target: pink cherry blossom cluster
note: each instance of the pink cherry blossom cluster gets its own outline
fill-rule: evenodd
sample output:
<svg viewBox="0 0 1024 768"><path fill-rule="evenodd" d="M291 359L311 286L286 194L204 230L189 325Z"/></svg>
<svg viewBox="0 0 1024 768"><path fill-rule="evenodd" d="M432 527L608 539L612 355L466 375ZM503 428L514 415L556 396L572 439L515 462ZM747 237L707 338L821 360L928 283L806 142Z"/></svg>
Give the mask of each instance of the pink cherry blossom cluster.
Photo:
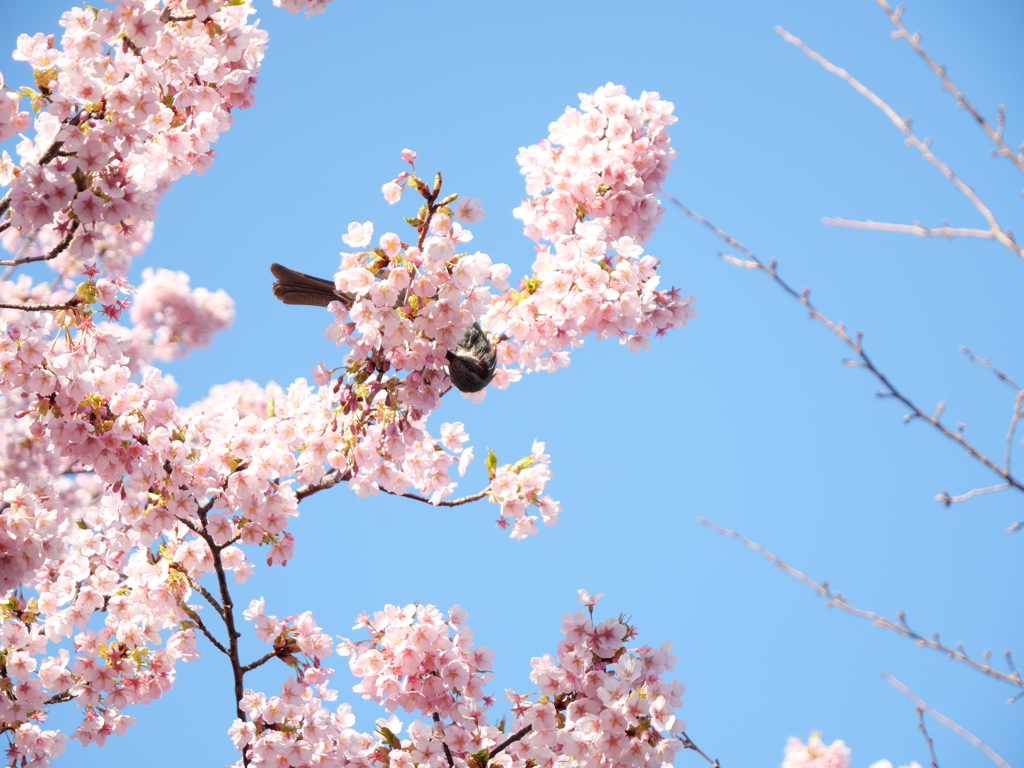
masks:
<svg viewBox="0 0 1024 768"><path fill-rule="evenodd" d="M492 264L490 257L481 252L457 254L458 245L472 240L473 235L439 207L421 222L420 245L406 243L395 233L387 232L378 239L379 246L344 254L335 281L338 289L355 296L350 308L339 302L334 306L336 322L327 335L351 350L344 362L359 365L365 374L392 371L409 371L405 379L392 379L398 401L425 411L439 407L441 395L450 387L444 355L462 339L465 329L480 319L491 297L485 284L508 274L508 266ZM343 239L350 247L365 248L372 242L374 227L372 222L352 223Z"/></svg>
<svg viewBox="0 0 1024 768"><path fill-rule="evenodd" d="M288 527L302 497L343 481L360 497L384 491L436 503L454 493L453 466L463 475L474 454L462 422L442 424L437 438L426 427L450 385L446 355L478 320L497 343L502 365L493 382L504 388L526 370L558 367L587 334L628 337L633 347L692 316L689 300L657 289L656 260L638 247L656 221L650 201L671 156L666 132L671 106L645 94L639 107L613 88L600 89L584 108L609 117L601 139L623 162L602 159L593 198L541 256L519 291L508 290L511 269L480 252L459 252L473 237L464 226L484 216L480 201L447 195L407 171L383 188L392 203L412 188L426 200L409 242L390 232L373 241L372 223L351 224L335 285L353 299L335 304L329 336L348 348L338 376L319 365L313 387L300 378L286 388L243 382L219 386L190 408L177 405L175 384L149 362L181 357L231 322L234 307L225 293L191 288L183 273L147 270L137 291L122 276L150 235L158 197L179 176L212 163L211 143L232 123L231 110L249 106L266 35L252 22L249 0L120 0L108 8L73 9L62 16L63 38L22 35L16 55L34 68L35 135L18 144L19 165L0 153L0 182L12 187L0 203L0 237L19 256L48 257L68 291L20 278L0 282L0 303L29 309L0 308L0 495L1 672L10 683L0 691L0 729L13 734L10 758L42 766L63 750L65 735L41 729L49 705L72 700L83 716L72 737L97 745L135 722L125 709L156 699L173 685L177 661L192 661L200 633L224 654L195 599L202 596L229 628L230 604L201 585L251 578L256 546L269 566L293 559L296 543ZM486 722L489 651L477 649L457 607L445 617L431 606L390 608L363 623L372 639L348 644L364 695L444 722L413 723L399 742L400 725L380 726L380 738L354 733L348 709L327 710L329 670L320 666L333 644L308 613L278 620L257 600L246 613L262 639L298 673L275 697L250 692L239 705L251 722L237 722L231 734L254 762L450 767L486 747L508 768L557 759L587 767L670 763L681 725L673 718L683 688L660 677L675 662L667 647L626 649L634 629L614 619L595 626L583 613L567 618L557 659L545 655L533 665L542 696L534 702L513 693L515 740ZM543 443L535 442L530 455L510 465L487 456L488 485L478 495L500 505L499 524L521 539L556 521L561 508L545 491L552 474ZM29 127L18 95L0 98L0 134ZM324 0L280 0L289 11L322 12ZM638 121L627 152L615 116Z"/></svg>
<svg viewBox="0 0 1024 768"><path fill-rule="evenodd" d="M333 0L273 0L274 7L282 7L288 12L294 14L304 11L307 17L313 14L323 13L326 10L327 4Z"/></svg>
<svg viewBox="0 0 1024 768"><path fill-rule="evenodd" d="M842 740L834 740L831 745L826 745L822 740L819 733L813 733L806 744L799 738L789 737L784 752L784 758L781 768L848 768L850 761L851 751ZM890 760L882 759L872 764L869 768L894 768ZM922 768L915 760L908 765L901 768Z"/></svg>
<svg viewBox="0 0 1024 768"><path fill-rule="evenodd" d="M658 259L643 252L642 243L650 238L662 212L656 197L674 156L667 128L674 122L673 105L646 91L638 100L629 99L623 87L609 83L591 95L581 94L581 110L569 108L550 128L549 138L520 152L519 161L527 178L528 199L515 211L532 240L547 239L552 247L539 247L532 275L492 303L482 325L505 339L498 347L499 362L526 370L554 370L569 364L569 353L592 331L599 338L617 337L633 351L649 348L649 337L686 324L696 313L692 297L681 297L677 289L659 289Z"/></svg>
<svg viewBox="0 0 1024 768"><path fill-rule="evenodd" d="M531 506L536 507L545 525L550 527L556 523L561 510L560 505L549 496L543 494L547 482L553 475L549 466L550 456L544 453L545 444L535 440L531 455L512 465L495 468L489 489L490 498L501 505L501 515L497 524L503 528L511 527L511 538L521 539L537 533L536 516L526 514Z"/></svg>
<svg viewBox="0 0 1024 768"><path fill-rule="evenodd" d="M578 222L589 216L600 225L605 242L628 236L640 244L649 240L663 213L656 196L676 154L671 147L667 127L676 122L673 103L661 100L657 93L644 92L638 100L629 99L624 87L608 83L591 94L580 94L580 109L567 108L563 116L549 126L549 138L528 148L521 148L518 160L527 179L527 193L531 196L513 213L524 221L526 234L534 240L554 241L575 232Z"/></svg>
<svg viewBox="0 0 1024 768"><path fill-rule="evenodd" d="M34 138L26 138L17 146L21 167L14 165L6 151L0 159L0 181L12 185L0 206L5 233L4 246L15 249L41 231L43 248L57 241L67 255L57 265L65 275L73 264L106 252L116 256L114 268L125 269L125 258L136 253L153 218L159 197L176 178L193 171L201 173L214 161L210 145L232 124L231 110L253 104L253 87L268 36L247 18L254 12L251 3L220 0L122 0L110 8L79 8L66 12L60 20L65 32L57 46L53 35L21 35L13 58L28 62L34 70L35 89L26 89L37 111ZM5 92L0 107L0 137L26 128L27 112L16 112L22 92Z"/></svg>
<svg viewBox="0 0 1024 768"><path fill-rule="evenodd" d="M818 733L813 733L806 744L800 739L795 737L789 737L785 748L782 768L848 768L850 760L851 751L845 744L843 740L834 740L830 746L825 744Z"/></svg>
<svg viewBox="0 0 1024 768"><path fill-rule="evenodd" d="M162 269L145 269L142 274L142 283L137 289L131 312L134 339L150 353L136 356L167 361L184 356L191 348L208 346L213 336L230 325L234 318L234 301L222 290L212 292L204 288L190 290L188 274Z"/></svg>
<svg viewBox="0 0 1024 768"><path fill-rule="evenodd" d="M356 732L350 706L345 703L332 712L323 704L336 696L326 685L332 670L318 666L321 653L320 631L309 615L283 621L265 616L261 602L252 603L246 616L257 623L257 633L287 657L297 653L295 678L283 683L279 697L246 690L242 707L251 721L236 720L230 734L251 765L343 765L438 768L477 764L476 756L485 754L489 762L508 768L558 764L571 768L669 765L682 744L675 736L684 729L673 713L681 703L682 684L661 679L675 662L667 643L657 650L648 646L627 650L625 642L636 635L635 628L615 619L595 626L586 613L565 616L558 663L549 654L533 660L533 681L541 687L536 700L508 691L513 708L509 731L488 723L488 713L495 700L484 692L494 654L486 648L474 647L464 610L455 605L445 614L430 605L387 606L372 616L360 615L355 628L366 628L370 639L357 642L343 640L337 652L350 657L350 669L360 680L353 690L393 711L400 708L425 718L409 723L405 740L400 738L404 724L395 716L378 721L375 735ZM591 610L598 598L588 599Z"/></svg>

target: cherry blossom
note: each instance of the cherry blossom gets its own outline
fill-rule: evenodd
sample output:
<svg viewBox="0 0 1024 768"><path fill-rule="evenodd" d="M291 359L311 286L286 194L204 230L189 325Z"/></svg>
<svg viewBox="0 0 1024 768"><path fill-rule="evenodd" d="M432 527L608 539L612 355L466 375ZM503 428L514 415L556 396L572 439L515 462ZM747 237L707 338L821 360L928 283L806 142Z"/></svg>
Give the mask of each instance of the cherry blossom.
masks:
<svg viewBox="0 0 1024 768"><path fill-rule="evenodd" d="M134 724L138 708L172 689L181 663L224 654L236 675L280 659L291 675L274 695L246 690L229 735L250 763L467 766L485 748L500 765L667 765L679 749L681 685L662 679L675 662L669 647L630 646L636 630L623 620L591 621L599 597L580 594L588 611L565 617L560 648L531 663L539 696L509 695L514 740L489 721L491 652L475 646L462 609L393 605L359 623L370 639L342 643L362 695L416 718L381 720L372 736L356 732L348 705L330 707L333 641L307 611L278 618L258 599L243 614L269 651L247 666L240 658L229 586L295 560L302 547L291 527L303 498L344 484L359 498L383 492L434 504L495 503L499 526L520 540L557 521L561 507L546 491L553 474L544 443L536 440L527 456L504 464L489 450L483 462L487 480L468 496L453 498L475 455L465 422L428 423L452 390L447 355L477 322L500 355L494 386L505 389L530 371L563 367L586 336L617 337L634 349L694 316L689 300L659 288L658 261L640 248L658 220L656 191L668 168L671 105L651 93L634 102L615 86L602 87L529 156L526 231L546 238L529 277L512 289L512 270L471 245L484 204L417 176L412 149L400 153L408 168L382 186L390 203L416 196L419 214L389 227L353 221L333 279L340 296L325 319L328 336L345 350L336 368L317 363L311 384L301 377L285 385L227 382L189 406L178 402L174 380L153 365L206 345L233 320L234 305L225 292L192 287L185 273L150 267L135 287L124 276L151 237L159 198L183 173L202 173L213 161L212 144L251 103L266 40L248 0L122 0L65 12L62 36L21 35L14 58L33 67L33 86L0 97L0 140L25 132L14 157L0 153L0 237L19 265L44 260L59 276L53 284L20 274L0 282L0 591L0 658L8 682L0 698L0 728L9 734L11 760L41 766L62 752L68 738L100 746ZM54 706L74 707L81 717L68 734L44 728L46 713ZM279 0L288 12L321 13L325 1Z"/></svg>

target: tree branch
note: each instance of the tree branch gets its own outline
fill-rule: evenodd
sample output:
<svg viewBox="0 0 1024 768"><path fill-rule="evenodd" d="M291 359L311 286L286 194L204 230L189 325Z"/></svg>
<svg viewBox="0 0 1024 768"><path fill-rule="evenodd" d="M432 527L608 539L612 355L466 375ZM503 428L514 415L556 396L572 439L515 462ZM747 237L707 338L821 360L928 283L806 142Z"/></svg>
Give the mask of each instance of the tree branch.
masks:
<svg viewBox="0 0 1024 768"><path fill-rule="evenodd" d="M443 735L443 726L442 728L442 737L441 741L449 768L454 768L454 758L449 746L444 740ZM441 720L438 712L433 712L433 720L436 725L441 725Z"/></svg>
<svg viewBox="0 0 1024 768"><path fill-rule="evenodd" d="M0 303L0 309L7 309L29 311L60 311L70 309L82 303L80 298L74 297L67 302L60 304L14 304Z"/></svg>
<svg viewBox="0 0 1024 768"><path fill-rule="evenodd" d="M706 759L713 768L720 768L720 762L716 759L712 759L699 748L686 733L684 730L681 734L683 741L683 747L694 750Z"/></svg>
<svg viewBox="0 0 1024 768"><path fill-rule="evenodd" d="M489 487L475 494L452 500L441 500L435 503L430 501L430 499L415 494L405 493L398 493L381 488L385 493L430 504L434 506L452 507L476 501L485 497L489 492Z"/></svg>
<svg viewBox="0 0 1024 768"><path fill-rule="evenodd" d="M351 470L341 474L338 469L331 469L317 482L304 485L295 491L297 502L320 491L328 489L341 482L345 482L351 479Z"/></svg>
<svg viewBox="0 0 1024 768"><path fill-rule="evenodd" d="M886 115L890 120L906 137L906 142L913 146L965 196L969 199L988 224L993 238L1024 259L1024 248L1016 243L1010 234L1002 229L991 210L984 204L970 186L965 183L947 166L931 152L928 142L918 139L911 129L909 121L898 116L888 104L849 74L846 70L836 66L778 25L775 29L785 40L798 48L810 58L832 73L844 80L859 93L868 99Z"/></svg>
<svg viewBox="0 0 1024 768"><path fill-rule="evenodd" d="M514 734L501 743L494 747L488 754L488 759L492 759L498 755L512 744L520 740L532 731L532 725L527 725L519 731Z"/></svg>
<svg viewBox="0 0 1024 768"><path fill-rule="evenodd" d="M822 217L822 222L826 225L860 229L904 233L917 235L923 237L972 237L986 239L995 239L993 232L989 230L950 227L945 225L935 228L926 227L916 222L910 225L869 221L850 220L841 218Z"/></svg>
<svg viewBox="0 0 1024 768"><path fill-rule="evenodd" d="M1001 768L1010 768L1008 763L985 743L952 720L942 715L918 697L905 685L887 671L883 671L883 676L898 690L914 702L919 711L926 711L935 719L979 749L993 762Z"/></svg>
<svg viewBox="0 0 1024 768"><path fill-rule="evenodd" d="M924 718L924 708L918 705L917 710L919 721L919 728L927 745L930 755L932 768L939 768L932 738L930 736L925 725Z"/></svg>
<svg viewBox="0 0 1024 768"><path fill-rule="evenodd" d="M51 260L59 255L71 244L78 229L80 224L76 219L72 224L68 232L60 242L48 253L36 256L25 257L14 259L0 260L0 266L16 266L27 263Z"/></svg>
<svg viewBox="0 0 1024 768"><path fill-rule="evenodd" d="M259 659L249 664L241 667L242 674L247 673L261 666L274 658L278 657L282 654L280 649L276 649L269 652Z"/></svg>
<svg viewBox="0 0 1024 768"><path fill-rule="evenodd" d="M944 90L948 91L956 98L958 106L966 110L981 126L990 138L999 148L993 155L1006 157L1017 166L1020 171L1024 173L1024 154L1013 152L1005 143L1002 136L1002 106L1000 110L999 128L994 130L969 102L964 95L952 82L947 75L945 66L937 64L920 44L920 32L911 35L901 21L902 5L898 5L894 11L885 0L875 0L898 30L891 35L895 39L904 39L925 62L928 66L942 81Z"/></svg>
<svg viewBox="0 0 1024 768"><path fill-rule="evenodd" d="M723 528L702 518L697 518L698 523L728 537L736 539L749 548L758 552L782 570L806 584L827 600L827 607L835 606L850 614L871 620L876 626L893 631L914 640L917 645L932 648L946 654L948 658L959 660L978 671L1001 681L1024 688L1024 680L1017 670L1007 674L994 669L986 662L980 662L966 655L961 647L951 648L942 644L937 632L934 639L922 636L910 629L902 612L898 616L898 624L878 614L851 606L841 594L832 592L827 581L818 583L786 563L762 546L748 539L738 532Z"/></svg>
<svg viewBox="0 0 1024 768"><path fill-rule="evenodd" d="M765 264L744 245L709 221L692 211L673 196L662 191L663 195L688 216L707 227L721 239L744 254L747 259L741 259L721 253L718 254L724 260L747 268L760 270L766 274L787 293L807 308L811 318L820 322L830 330L856 354L859 361L846 361L848 365L864 368L873 374L883 387L883 391L878 393L880 397L891 397L903 403L912 412L904 417L905 422L917 418L929 423L946 438L959 444L968 453L1003 479L1007 485L1024 492L1024 482L1013 476L1009 469L998 465L964 438L961 430L954 432L941 421L941 414L945 404L940 405L934 414L927 414L897 388L875 365L867 354L863 344L863 333L857 333L855 339L846 332L843 323L833 321L823 314L809 299L810 290L797 291L778 275L774 258Z"/></svg>

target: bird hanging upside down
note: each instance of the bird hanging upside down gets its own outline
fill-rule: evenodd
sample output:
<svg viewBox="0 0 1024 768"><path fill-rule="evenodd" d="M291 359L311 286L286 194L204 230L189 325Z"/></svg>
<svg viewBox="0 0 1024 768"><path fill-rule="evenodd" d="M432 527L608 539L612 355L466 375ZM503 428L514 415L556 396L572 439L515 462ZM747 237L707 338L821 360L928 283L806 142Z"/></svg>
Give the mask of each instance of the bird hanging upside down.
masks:
<svg viewBox="0 0 1024 768"><path fill-rule="evenodd" d="M490 341L477 322L468 328L454 350L447 351L446 355L449 365L449 375L453 385L463 392L474 393L483 390L491 381L495 372L497 355ZM352 294L337 290L334 281L316 277L292 270L274 262L270 268L276 280L273 286L273 295L286 304L327 307L332 301L338 301L350 307L356 299Z"/></svg>

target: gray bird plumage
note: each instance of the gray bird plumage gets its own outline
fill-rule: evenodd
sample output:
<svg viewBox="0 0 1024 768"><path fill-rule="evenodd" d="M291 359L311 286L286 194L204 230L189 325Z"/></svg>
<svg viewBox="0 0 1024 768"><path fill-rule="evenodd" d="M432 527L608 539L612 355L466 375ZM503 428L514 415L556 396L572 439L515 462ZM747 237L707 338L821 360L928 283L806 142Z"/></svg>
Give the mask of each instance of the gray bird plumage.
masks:
<svg viewBox="0 0 1024 768"><path fill-rule="evenodd" d="M483 390L491 381L495 373L497 355L490 341L479 325L475 324L468 328L454 350L449 350L446 354L449 365L449 374L453 385L463 392L474 393ZM354 295L337 290L333 281L316 277L290 269L274 262L270 268L276 280L273 286L273 295L288 305L304 305L326 307L333 301L339 301L350 307L354 301Z"/></svg>

